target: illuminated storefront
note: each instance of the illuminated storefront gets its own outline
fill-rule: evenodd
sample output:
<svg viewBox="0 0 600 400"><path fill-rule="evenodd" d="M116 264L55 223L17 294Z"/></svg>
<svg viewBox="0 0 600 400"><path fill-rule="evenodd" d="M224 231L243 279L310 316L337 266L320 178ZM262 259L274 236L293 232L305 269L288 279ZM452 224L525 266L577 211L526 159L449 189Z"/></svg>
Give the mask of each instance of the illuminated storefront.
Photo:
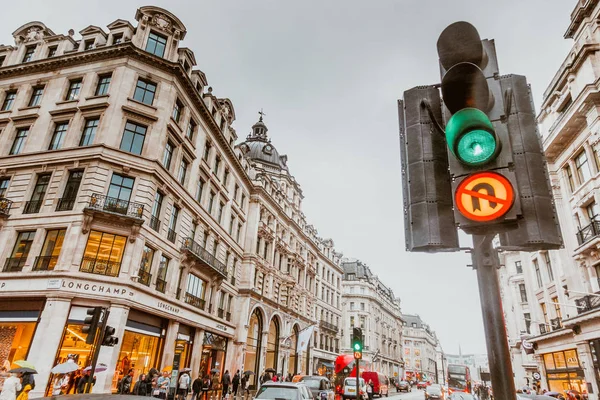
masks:
<svg viewBox="0 0 600 400"><path fill-rule="evenodd" d="M245 352L244 371L252 371L254 374L249 375L250 385L256 385L256 379L259 374L260 359L257 355L261 353L261 339L263 327L262 316L258 310L254 310L250 318L247 338Z"/></svg>
<svg viewBox="0 0 600 400"><path fill-rule="evenodd" d="M584 377L584 372L580 364L578 354L575 348L570 350L560 351L543 354L544 363L546 371L547 384L550 391L556 391L562 393L567 390L572 389L582 392L587 390L587 386Z"/></svg>
<svg viewBox="0 0 600 400"><path fill-rule="evenodd" d="M202 355L199 372L200 376L209 375L211 370L215 369L219 369L219 375L223 377L227 349L228 339L222 336L207 331L205 332L202 350Z"/></svg>

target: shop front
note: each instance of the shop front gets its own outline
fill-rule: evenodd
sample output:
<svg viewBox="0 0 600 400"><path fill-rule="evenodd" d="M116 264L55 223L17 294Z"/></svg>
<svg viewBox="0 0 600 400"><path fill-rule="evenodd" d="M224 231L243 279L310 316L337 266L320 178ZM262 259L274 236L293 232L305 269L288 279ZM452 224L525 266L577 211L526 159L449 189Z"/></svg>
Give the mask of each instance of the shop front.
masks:
<svg viewBox="0 0 600 400"><path fill-rule="evenodd" d="M0 370L16 368L14 361L23 360L27 359L30 347L37 325L40 314L44 306L44 300L18 301L0 301ZM4 374L0 374L0 388L2 388L4 379Z"/></svg>
<svg viewBox="0 0 600 400"><path fill-rule="evenodd" d="M570 350L559 351L543 354L544 366L545 366L547 383L549 391L555 391L561 393L572 389L582 393L587 390L587 385L585 380L583 368L580 364L578 353L576 349L568 349Z"/></svg>
<svg viewBox="0 0 600 400"><path fill-rule="evenodd" d="M202 353L200 365L199 376L211 375L211 373L217 371L219 376L223 376L226 356L227 352L228 339L227 338L211 332L207 331L204 334L204 339L202 349Z"/></svg>
<svg viewBox="0 0 600 400"><path fill-rule="evenodd" d="M316 371L317 375L324 376L325 376L329 378L333 375L334 365L332 361L324 359L317 359L315 363L316 367L317 365Z"/></svg>

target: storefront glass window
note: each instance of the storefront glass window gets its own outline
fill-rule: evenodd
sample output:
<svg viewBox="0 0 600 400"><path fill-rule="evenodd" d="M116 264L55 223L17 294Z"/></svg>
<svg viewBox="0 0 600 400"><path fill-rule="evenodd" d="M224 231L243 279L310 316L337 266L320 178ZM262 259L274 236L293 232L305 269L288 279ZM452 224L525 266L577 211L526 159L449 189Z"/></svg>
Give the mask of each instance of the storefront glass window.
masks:
<svg viewBox="0 0 600 400"><path fill-rule="evenodd" d="M8 369L19 367L16 365L12 364L14 361L26 359L28 354L29 347L35 330L36 324L35 322L27 322L23 323L15 322L0 322L0 368L5 367Z"/></svg>
<svg viewBox="0 0 600 400"><path fill-rule="evenodd" d="M291 338L290 353L289 361L288 366L288 373L293 375L297 375L297 346L298 336L299 330L298 325L295 325L293 329L293 334Z"/></svg>
<svg viewBox="0 0 600 400"><path fill-rule="evenodd" d="M549 354L544 354L544 361L546 369L555 369L555 366L553 357L552 353L547 353Z"/></svg>
<svg viewBox="0 0 600 400"><path fill-rule="evenodd" d="M260 374L259 367L259 358L258 356L261 352L261 336L263 328L262 325L262 318L259 311L255 310L252 314L249 323L248 333L246 345L246 350L244 367L244 371L253 371L255 374L250 375L250 385L256 385L256 377Z"/></svg>
<svg viewBox="0 0 600 400"><path fill-rule="evenodd" d="M576 349L561 351L552 353L544 354L544 362L546 367L548 386L551 391L563 392L572 389L579 391L587 390L587 385L584 378L584 373L579 364L578 355Z"/></svg>
<svg viewBox="0 0 600 400"><path fill-rule="evenodd" d="M570 368L578 368L580 367L578 359L576 350L569 350L564 352L566 360L567 367Z"/></svg>
<svg viewBox="0 0 600 400"><path fill-rule="evenodd" d="M118 381L131 369L135 370L133 380L136 383L139 376L144 373L148 373L151 368L158 368L158 359L160 352L161 340L159 337L126 330L121 341L121 348L112 383L112 390L116 392Z"/></svg>
<svg viewBox="0 0 600 400"><path fill-rule="evenodd" d="M267 352L265 368L273 368L277 370L278 353L279 345L279 323L277 319L273 318L270 323L267 344Z"/></svg>
<svg viewBox="0 0 600 400"><path fill-rule="evenodd" d="M566 368L566 365L565 356L563 352L556 352L555 354L554 352L555 368L558 369Z"/></svg>
<svg viewBox="0 0 600 400"><path fill-rule="evenodd" d="M224 371L224 366L227 348L227 338L215 334L210 332L205 332L200 369L200 376L209 375L211 370L215 369L219 369L219 376L222 376Z"/></svg>

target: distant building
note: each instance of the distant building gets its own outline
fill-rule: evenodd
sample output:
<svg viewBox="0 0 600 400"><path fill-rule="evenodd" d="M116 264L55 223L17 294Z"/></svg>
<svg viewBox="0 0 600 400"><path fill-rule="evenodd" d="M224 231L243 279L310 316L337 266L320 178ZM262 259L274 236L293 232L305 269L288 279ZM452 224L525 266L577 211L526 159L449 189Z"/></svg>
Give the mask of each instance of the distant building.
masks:
<svg viewBox="0 0 600 400"><path fill-rule="evenodd" d="M362 328L364 339L363 363L366 369L378 371L386 375L399 377L403 376L402 340L403 330L400 302L391 289L384 285L378 277L372 273L368 266L360 261L343 260L341 264L343 271L342 289L343 293L342 302L342 340L341 353L352 354L351 345L352 326Z"/></svg>
<svg viewBox="0 0 600 400"><path fill-rule="evenodd" d="M445 354L447 363L446 366L450 364L454 364L465 365L469 367L471 374L473 380L481 381L481 377L480 372L489 372L489 365L488 361L487 354L462 354L459 347L459 355Z"/></svg>
<svg viewBox="0 0 600 400"><path fill-rule="evenodd" d="M402 314L403 326L403 340L405 367L405 378L409 380L415 380L419 381L424 380L434 382L439 379L438 366L438 349L439 343L435 332L430 328L428 324L424 323L419 315Z"/></svg>

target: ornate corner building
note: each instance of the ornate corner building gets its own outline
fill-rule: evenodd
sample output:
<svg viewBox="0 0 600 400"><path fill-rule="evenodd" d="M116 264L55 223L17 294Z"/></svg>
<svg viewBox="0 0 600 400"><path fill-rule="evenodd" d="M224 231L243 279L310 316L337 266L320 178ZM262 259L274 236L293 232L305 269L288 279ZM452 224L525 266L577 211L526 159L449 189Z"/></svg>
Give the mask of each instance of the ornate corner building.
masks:
<svg viewBox="0 0 600 400"><path fill-rule="evenodd" d="M564 38L573 40L573 47L546 89L537 119L551 179L554 197L564 242L564 249L529 253L506 252L502 254L501 287L517 387L535 383L546 389L562 392L570 388L588 392L590 399L597 399L600 388L600 219L600 109L598 99L600 88L598 77L599 63L597 56L600 43L600 2L596 0L578 0L575 5Z"/></svg>
<svg viewBox="0 0 600 400"><path fill-rule="evenodd" d="M422 381L428 381L440 383L444 382L443 376L438 373L441 368L444 373L444 367L437 364L442 360L443 355L439 348L439 342L435 332L423 321L419 315L402 314L403 324L403 341L406 375L407 380Z"/></svg>
<svg viewBox="0 0 600 400"><path fill-rule="evenodd" d="M136 26L120 18L103 29L92 25L76 33L57 34L40 22L24 24L13 33L15 45L0 45L0 364L5 365L23 358L33 362L39 372L32 397L42 397L51 386L51 368L71 357L82 367L90 364L91 346L86 344L82 326L88 308L100 306L111 310L108 324L116 328L119 345L100 349L99 362L108 365L108 373L99 374L94 392L112 392L123 375L132 367L136 377L152 368L178 370L188 366L194 377L216 371L254 370L253 380L267 367L283 374L313 371L333 361L339 341L341 268L331 240L320 239L301 211L302 191L286 166L287 157L279 154L267 138L267 128L261 118L246 141L236 146L235 111L230 99L217 97L197 65L193 51L180 45L188 30L176 16L158 7L141 7L135 14ZM298 343L303 331L316 329L312 342ZM326 346L313 347L319 337L327 337Z"/></svg>

